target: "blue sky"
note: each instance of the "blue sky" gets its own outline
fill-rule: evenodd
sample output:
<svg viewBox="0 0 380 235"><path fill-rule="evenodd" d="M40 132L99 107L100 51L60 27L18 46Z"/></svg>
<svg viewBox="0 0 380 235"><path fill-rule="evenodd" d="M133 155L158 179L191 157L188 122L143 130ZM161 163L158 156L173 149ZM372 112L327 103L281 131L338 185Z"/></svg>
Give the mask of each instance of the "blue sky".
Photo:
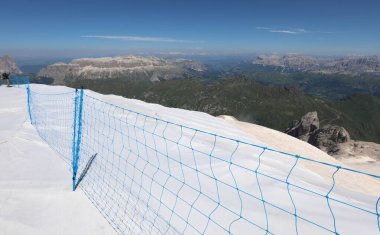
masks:
<svg viewBox="0 0 380 235"><path fill-rule="evenodd" d="M64 1L44 0L14 0L3 1L0 16L0 55L6 53L17 56L78 56L92 53L101 55L134 52L174 52L178 51L193 52L243 53L252 52L296 53L328 55L357 54L380 54L380 0L367 0L355 1L321 0L317 1L301 0L276 1L272 0L231 0L227 1L195 0L190 1L176 0L105 1L69 0Z"/></svg>

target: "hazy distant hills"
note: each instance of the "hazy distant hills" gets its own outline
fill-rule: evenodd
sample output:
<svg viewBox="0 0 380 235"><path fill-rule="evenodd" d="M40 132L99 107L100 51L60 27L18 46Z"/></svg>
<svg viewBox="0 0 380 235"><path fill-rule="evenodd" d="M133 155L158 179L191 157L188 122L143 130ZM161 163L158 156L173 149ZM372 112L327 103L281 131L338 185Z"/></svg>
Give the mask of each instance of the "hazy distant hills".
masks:
<svg viewBox="0 0 380 235"><path fill-rule="evenodd" d="M129 56L94 58L87 58L75 59L68 63L57 63L50 65L43 69L38 74L38 76L54 78L56 84L64 84L64 81L83 79L87 80L106 79L144 80L155 81L177 79L185 78L202 72L206 70L206 67L201 63L191 60L179 59L167 60L156 57L131 56Z"/></svg>
<svg viewBox="0 0 380 235"><path fill-rule="evenodd" d="M5 72L10 73L14 73L18 74L22 72L21 71L14 60L10 57L6 55L2 57L0 57L0 73L4 73Z"/></svg>
<svg viewBox="0 0 380 235"><path fill-rule="evenodd" d="M380 73L380 62L377 56L348 57L336 58L320 58L308 56L298 55L261 55L256 58L252 63L256 65L271 66L281 68L282 71L287 72L295 71L302 72L307 72L327 74L341 74L356 75L366 73Z"/></svg>
<svg viewBox="0 0 380 235"><path fill-rule="evenodd" d="M237 75L260 71L265 72L296 73L300 72L305 73L327 75L350 75L355 76L365 74L372 74L376 76L380 76L380 63L377 56L349 57L334 58L334 57L323 58L303 55L262 55L253 60L247 61L241 60L240 64L234 61L220 68L212 62L203 63L196 60L175 58L167 59L150 56L138 56L131 55L127 56L75 59L68 63L57 63L49 65L45 68L41 69L37 75L38 77L53 78L55 84L64 84L65 80L90 79L114 79L137 80L146 80L154 82L159 81L176 79L193 78L213 79L222 78L231 75Z"/></svg>

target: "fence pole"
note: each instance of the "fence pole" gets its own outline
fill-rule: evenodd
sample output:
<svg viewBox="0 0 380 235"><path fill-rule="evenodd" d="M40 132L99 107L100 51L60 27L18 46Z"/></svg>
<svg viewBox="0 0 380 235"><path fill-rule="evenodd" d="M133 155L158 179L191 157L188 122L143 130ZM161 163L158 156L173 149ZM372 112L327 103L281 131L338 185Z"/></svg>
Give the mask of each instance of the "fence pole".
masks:
<svg viewBox="0 0 380 235"><path fill-rule="evenodd" d="M75 92L74 105L74 111L73 126L73 130L72 149L72 169L73 173L72 182L72 188L74 192L75 188L76 174L74 174L75 162L76 143L76 139L77 131L76 132L77 126L77 119L78 101L78 91L76 88Z"/></svg>
<svg viewBox="0 0 380 235"><path fill-rule="evenodd" d="M27 89L27 98L28 112L30 120L31 124L32 122L32 118L30 104L31 106L31 96L30 91L30 87L28 84Z"/></svg>
<svg viewBox="0 0 380 235"><path fill-rule="evenodd" d="M73 179L72 186L74 192L76 188L76 177L78 168L79 156L81 140L82 124L83 101L83 93L84 95L83 87L81 87L78 97L78 90L76 90L75 100L74 111L74 116L73 137L73 142L72 151L73 157L72 162L73 174L72 181Z"/></svg>

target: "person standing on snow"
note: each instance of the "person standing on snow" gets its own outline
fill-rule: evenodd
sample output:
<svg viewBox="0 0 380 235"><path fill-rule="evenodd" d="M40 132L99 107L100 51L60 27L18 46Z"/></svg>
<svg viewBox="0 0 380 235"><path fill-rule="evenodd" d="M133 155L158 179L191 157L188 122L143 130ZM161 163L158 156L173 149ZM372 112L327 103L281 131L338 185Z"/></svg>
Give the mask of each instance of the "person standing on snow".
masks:
<svg viewBox="0 0 380 235"><path fill-rule="evenodd" d="M4 72L2 75L2 79L7 81L7 87L11 87L9 80L9 75L11 74Z"/></svg>

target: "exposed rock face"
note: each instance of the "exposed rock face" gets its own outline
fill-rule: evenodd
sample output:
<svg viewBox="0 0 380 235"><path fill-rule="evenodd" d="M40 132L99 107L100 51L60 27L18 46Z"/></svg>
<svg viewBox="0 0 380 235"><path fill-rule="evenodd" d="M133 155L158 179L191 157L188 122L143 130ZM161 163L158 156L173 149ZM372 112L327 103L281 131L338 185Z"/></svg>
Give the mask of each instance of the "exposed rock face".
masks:
<svg viewBox="0 0 380 235"><path fill-rule="evenodd" d="M299 122L299 120L295 120L291 123L289 125L285 132L286 133L290 135L305 141L308 141L312 133L319 128L319 121L318 117L317 112L313 111L315 112L310 112L303 116Z"/></svg>
<svg viewBox="0 0 380 235"><path fill-rule="evenodd" d="M10 73L14 73L18 74L22 72L21 71L14 60L10 57L6 55L7 56L0 57L0 73L5 73L3 72Z"/></svg>
<svg viewBox="0 0 380 235"><path fill-rule="evenodd" d="M347 158L352 157L370 159L369 161L380 161L380 144L352 140L347 130L343 127L335 125L326 125L321 128L319 126L319 120L316 111L308 113L299 120L294 120L284 132L311 144L331 155L337 158Z"/></svg>
<svg viewBox="0 0 380 235"><path fill-rule="evenodd" d="M182 60L184 59L170 61L155 57L129 56L123 56L119 57L89 58L76 59L67 64L63 63L58 63L50 65L39 72L38 76L54 78L56 84L63 84L65 79L97 79L120 78L134 80L141 80L146 79L152 81L156 81L183 78L192 73L202 72L206 70L205 66L197 62L190 60Z"/></svg>
<svg viewBox="0 0 380 235"><path fill-rule="evenodd" d="M337 154L340 150L340 145L338 144L345 143L349 141L350 141L350 136L346 129L342 127L335 125L327 125L322 128L314 131L308 140L309 143L317 147L331 155Z"/></svg>
<svg viewBox="0 0 380 235"><path fill-rule="evenodd" d="M254 60L253 63L254 64L265 66L271 66L280 67L284 71L295 71L308 72L319 73L332 74L336 73L341 74L351 74L374 73L378 73L380 70L380 62L377 56L350 57L336 58L322 59L314 58L309 56L297 55L286 55L282 56L276 55L261 55Z"/></svg>

